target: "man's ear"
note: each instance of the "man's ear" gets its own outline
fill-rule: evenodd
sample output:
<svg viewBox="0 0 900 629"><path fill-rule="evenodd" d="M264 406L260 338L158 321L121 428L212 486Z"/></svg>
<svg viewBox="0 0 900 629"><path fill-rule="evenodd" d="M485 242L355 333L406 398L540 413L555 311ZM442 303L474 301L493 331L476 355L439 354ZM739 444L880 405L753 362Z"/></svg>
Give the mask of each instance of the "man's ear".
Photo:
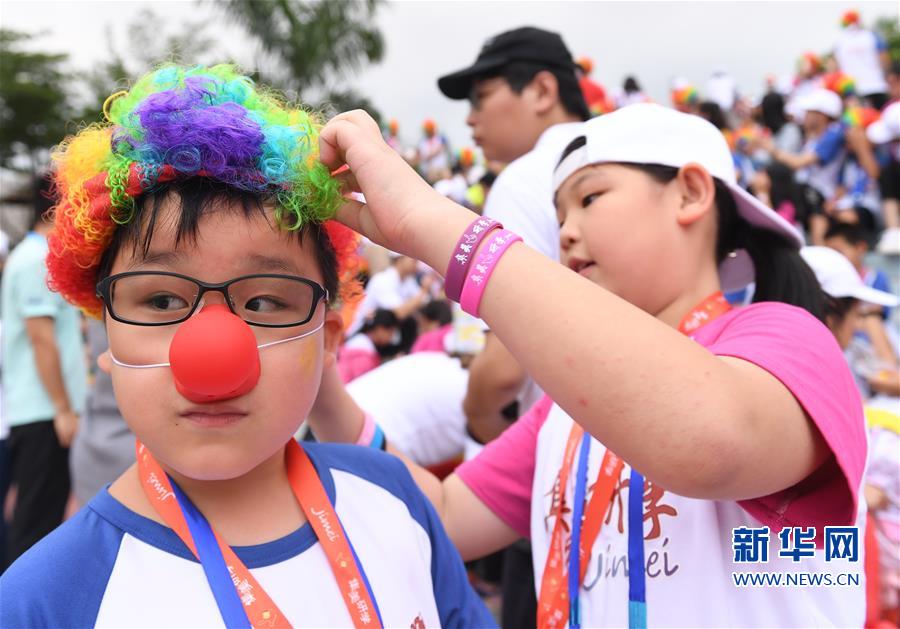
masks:
<svg viewBox="0 0 900 629"><path fill-rule="evenodd" d="M337 352L343 339L344 330L342 317L338 311L332 310L327 310L324 323L324 363L325 367L330 367L336 362L337 356Z"/></svg>
<svg viewBox="0 0 900 629"><path fill-rule="evenodd" d="M529 84L527 89L531 90L532 101L536 113L540 115L548 114L559 102L559 91L558 82L555 76L549 71L544 70L537 73Z"/></svg>
<svg viewBox="0 0 900 629"><path fill-rule="evenodd" d="M682 226L688 226L715 210L715 186L713 178L707 170L697 163L690 163L680 168L677 178L681 200L681 204L676 217L677 222Z"/></svg>
<svg viewBox="0 0 900 629"><path fill-rule="evenodd" d="M109 348L97 356L96 361L99 369L105 373L110 375L112 364Z"/></svg>

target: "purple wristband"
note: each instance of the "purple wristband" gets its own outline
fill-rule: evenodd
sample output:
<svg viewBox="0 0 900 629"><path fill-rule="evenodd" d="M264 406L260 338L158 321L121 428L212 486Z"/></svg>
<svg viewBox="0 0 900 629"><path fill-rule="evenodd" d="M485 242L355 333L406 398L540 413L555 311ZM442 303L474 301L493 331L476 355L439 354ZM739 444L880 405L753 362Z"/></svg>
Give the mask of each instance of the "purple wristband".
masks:
<svg viewBox="0 0 900 629"><path fill-rule="evenodd" d="M505 229L499 229L485 244L478 256L477 260L466 276L462 292L460 303L463 310L472 316L479 317L480 303L487 283L500 259L512 244L522 241L521 237L512 232Z"/></svg>
<svg viewBox="0 0 900 629"><path fill-rule="evenodd" d="M502 224L492 218L480 217L472 222L460 238L450 259L445 277L444 291L447 297L454 301L459 302L466 277L466 273L482 240L493 230L502 228Z"/></svg>

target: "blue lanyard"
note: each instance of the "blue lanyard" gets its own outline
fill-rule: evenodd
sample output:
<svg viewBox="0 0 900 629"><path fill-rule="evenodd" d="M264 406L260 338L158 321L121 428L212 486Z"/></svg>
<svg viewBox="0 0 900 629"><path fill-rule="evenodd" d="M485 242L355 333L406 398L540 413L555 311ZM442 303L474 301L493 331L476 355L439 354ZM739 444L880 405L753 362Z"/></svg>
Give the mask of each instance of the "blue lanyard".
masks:
<svg viewBox="0 0 900 629"><path fill-rule="evenodd" d="M632 468L629 486L628 511L629 624L629 629L647 629L646 605L646 589L644 564L643 509L644 478ZM568 588L570 604L569 625L570 629L581 629L580 608L580 545L587 479L587 472L591 437L586 432L582 439L577 467L573 503L572 530L570 542L568 569Z"/></svg>
<svg viewBox="0 0 900 629"><path fill-rule="evenodd" d="M569 626L573 629L580 629L580 543L587 479L587 473L591 436L586 432L582 438L577 467L573 505L572 530L570 542L568 574L568 588L570 605L569 618ZM560 492L565 492L565 488L560 488Z"/></svg>
<svg viewBox="0 0 900 629"><path fill-rule="evenodd" d="M251 624L247 616L211 527L206 519L170 476L169 481L186 521L198 553L200 562L226 627L230 628L251 629ZM384 625L378 604L362 565L349 537L344 529L344 534L363 581L363 585L368 591L381 626Z"/></svg>
<svg viewBox="0 0 900 629"><path fill-rule="evenodd" d="M643 524L643 504L644 482L642 475L632 468L629 486L628 513L628 555L629 577L629 629L645 629L647 625L646 592L644 555Z"/></svg>
<svg viewBox="0 0 900 629"><path fill-rule="evenodd" d="M249 629L251 625L231 578L223 556L208 521L192 503L173 480L169 478L171 486L183 513L195 545L200 561L226 627L230 628L244 628Z"/></svg>

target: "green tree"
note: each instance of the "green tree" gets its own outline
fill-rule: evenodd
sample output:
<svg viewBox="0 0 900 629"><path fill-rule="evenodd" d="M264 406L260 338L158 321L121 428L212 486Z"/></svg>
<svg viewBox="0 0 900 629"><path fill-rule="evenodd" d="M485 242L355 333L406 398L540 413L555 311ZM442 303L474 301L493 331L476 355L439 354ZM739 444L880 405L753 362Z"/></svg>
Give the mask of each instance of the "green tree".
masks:
<svg viewBox="0 0 900 629"><path fill-rule="evenodd" d="M900 27L898 27L898 22L895 18L883 17L877 20L875 26L875 31L881 34L887 44L891 60L896 62L900 62Z"/></svg>
<svg viewBox="0 0 900 629"><path fill-rule="evenodd" d="M68 55L29 51L29 44L41 36L0 28L0 166L36 173L47 163L48 149L64 138L66 125L71 113L69 102L70 78L63 67Z"/></svg>
<svg viewBox="0 0 900 629"><path fill-rule="evenodd" d="M362 107L377 117L378 113L369 101L353 89L346 86L348 76L368 63L380 61L384 53L384 40L374 24L374 17L381 0L223 0L212 3L247 32L259 45L254 63L260 80L280 89L296 99L335 109Z"/></svg>

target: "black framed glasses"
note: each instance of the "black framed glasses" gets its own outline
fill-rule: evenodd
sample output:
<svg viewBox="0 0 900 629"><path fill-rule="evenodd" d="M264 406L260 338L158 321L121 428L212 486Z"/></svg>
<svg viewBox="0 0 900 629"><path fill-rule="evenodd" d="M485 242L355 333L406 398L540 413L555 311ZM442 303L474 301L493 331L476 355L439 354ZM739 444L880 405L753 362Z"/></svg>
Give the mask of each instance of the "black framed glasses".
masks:
<svg viewBox="0 0 900 629"><path fill-rule="evenodd" d="M128 324L146 326L160 326L180 323L188 319L198 307L204 294L211 291L222 293L230 310L250 325L275 328L299 326L311 320L320 301L328 302L328 292L315 281L296 276L276 274L258 274L243 276L220 283L208 283L182 274L160 271L134 271L112 275L97 283L97 296L103 300L109 314L114 320Z"/></svg>

